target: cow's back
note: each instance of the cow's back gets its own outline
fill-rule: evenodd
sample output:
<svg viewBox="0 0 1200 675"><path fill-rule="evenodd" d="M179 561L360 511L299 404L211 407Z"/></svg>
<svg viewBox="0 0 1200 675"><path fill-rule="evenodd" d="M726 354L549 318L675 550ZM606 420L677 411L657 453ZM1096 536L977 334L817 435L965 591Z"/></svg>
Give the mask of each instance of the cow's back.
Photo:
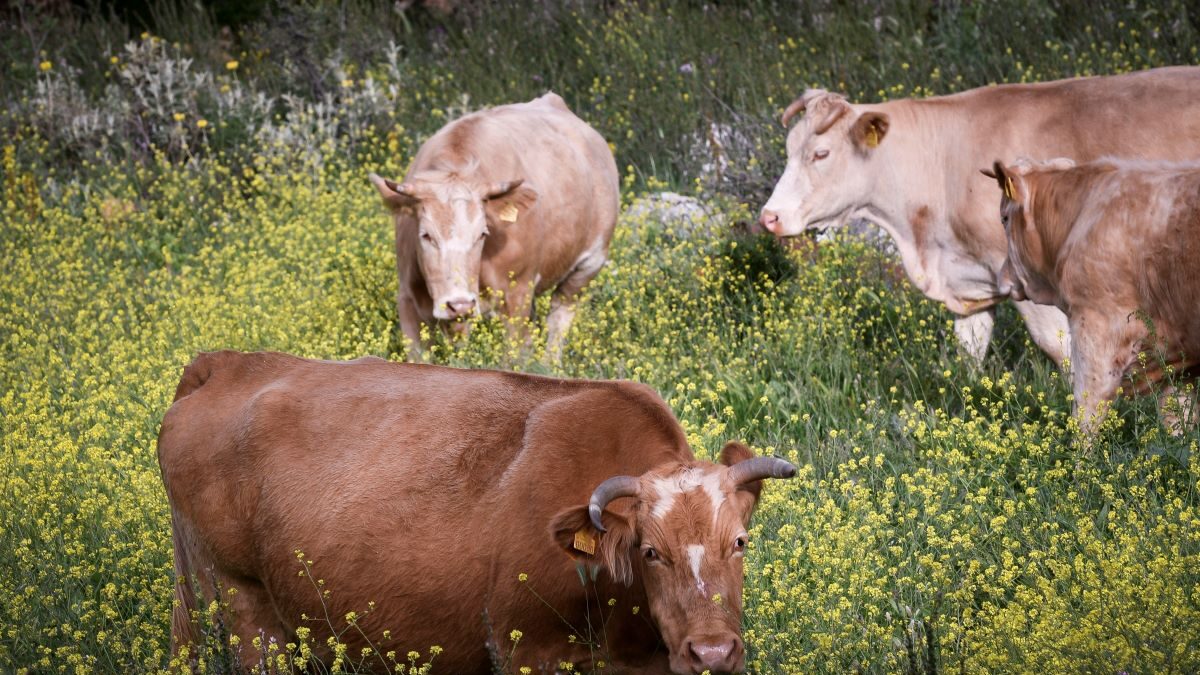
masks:
<svg viewBox="0 0 1200 675"><path fill-rule="evenodd" d="M1134 159L1181 161L1200 158L1200 115L1194 114L1200 97L1200 67L1180 66L1113 76L1068 79L1041 83L996 85L944 96L854 106L858 111L877 110L892 114L897 123L914 127L896 135L905 137L897 155L906 166L921 167L922 180L906 184L909 202L931 204L933 212L943 214L962 254L943 256L959 265L977 263L988 270L975 272L941 271L954 287L960 277L996 276L1006 256L1003 229L999 226L996 194L979 172L997 160L1009 163L1021 157L1036 159L1068 157L1080 164L1112 155ZM946 235L915 232L918 247Z"/></svg>
<svg viewBox="0 0 1200 675"><path fill-rule="evenodd" d="M1081 203L1078 216L1059 248L1054 272L1067 304L1077 308L1134 312L1152 321L1161 336L1200 359L1200 268L1194 263L1200 256L1200 164L1151 163L1111 159L1036 177L1035 190L1047 192L1068 183ZM1049 204L1035 206L1035 223L1041 236L1046 236L1037 218Z"/></svg>
<svg viewBox="0 0 1200 675"><path fill-rule="evenodd" d="M1195 114L1200 95L1200 67L1181 66L1111 76L1082 78L1026 85L1007 85L976 90L964 98L973 114L991 115L995 124L980 127L981 134L1007 128L999 137L1007 145L1002 160L1011 161L1020 156L1036 158L1069 157L1081 163L1107 156L1178 161L1200 157L1200 115Z"/></svg>
<svg viewBox="0 0 1200 675"><path fill-rule="evenodd" d="M422 146L409 172L411 176L425 170L452 171L475 165L475 176L481 183L497 183L521 178L538 192L538 199L523 230L523 249L537 250L550 265L573 260L599 240L606 250L619 211L619 177L612 153L602 135L570 111L559 96L551 92L530 102L504 105L472 113L445 126Z"/></svg>

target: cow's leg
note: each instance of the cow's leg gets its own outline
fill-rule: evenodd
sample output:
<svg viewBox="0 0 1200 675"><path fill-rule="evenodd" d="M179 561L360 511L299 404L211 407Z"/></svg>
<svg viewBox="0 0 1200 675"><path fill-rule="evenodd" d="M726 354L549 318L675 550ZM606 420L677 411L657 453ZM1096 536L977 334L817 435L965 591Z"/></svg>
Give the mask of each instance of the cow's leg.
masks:
<svg viewBox="0 0 1200 675"><path fill-rule="evenodd" d="M1074 410L1082 435L1090 442L1104 420L1111 402L1115 398L1125 372L1137 357L1132 347L1136 340L1129 324L1122 325L1100 314L1080 312L1070 320L1071 346L1070 367L1073 385Z"/></svg>
<svg viewBox="0 0 1200 675"><path fill-rule="evenodd" d="M580 259L552 294L550 311L547 317L547 353L555 364L561 361L563 344L574 318L579 294L582 290L599 272L607 260L607 251L602 249L586 253Z"/></svg>
<svg viewBox="0 0 1200 675"><path fill-rule="evenodd" d="M422 348L421 333L422 323L415 299L406 294L397 294L397 306L398 318L401 331L406 340L409 359L413 361L420 361Z"/></svg>
<svg viewBox="0 0 1200 675"><path fill-rule="evenodd" d="M954 330L960 346L971 358L976 366L982 365L985 358L993 330L995 315L994 307L965 317L956 317L954 321Z"/></svg>
<svg viewBox="0 0 1200 675"><path fill-rule="evenodd" d="M1195 425L1197 421L1197 392L1188 388L1181 388L1173 384L1169 384L1164 386L1158 395L1158 404L1161 420L1168 433L1173 436L1181 436L1187 428Z"/></svg>
<svg viewBox="0 0 1200 675"><path fill-rule="evenodd" d="M532 317L534 294L533 282L528 281L513 281L503 295L503 314L508 342L510 345L519 346L522 351L528 346L530 322Z"/></svg>
<svg viewBox="0 0 1200 675"><path fill-rule="evenodd" d="M561 363L562 350L566 335L573 321L575 314L576 298L566 298L556 292L551 299L551 307L547 319L547 353L554 363Z"/></svg>
<svg viewBox="0 0 1200 675"><path fill-rule="evenodd" d="M262 672L271 673L276 671L272 662L274 655L286 654L287 632L282 625L266 588L257 580L244 577L222 579L221 590L230 609L231 623L227 628L231 636L237 636L238 645L234 650L238 655L242 669L250 670L257 664ZM277 650L271 649L272 644L276 646Z"/></svg>
<svg viewBox="0 0 1200 675"><path fill-rule="evenodd" d="M1027 326L1033 341L1060 367L1072 348L1071 333L1066 315L1057 308L1049 305L1041 305L1027 301L1015 302L1018 310Z"/></svg>

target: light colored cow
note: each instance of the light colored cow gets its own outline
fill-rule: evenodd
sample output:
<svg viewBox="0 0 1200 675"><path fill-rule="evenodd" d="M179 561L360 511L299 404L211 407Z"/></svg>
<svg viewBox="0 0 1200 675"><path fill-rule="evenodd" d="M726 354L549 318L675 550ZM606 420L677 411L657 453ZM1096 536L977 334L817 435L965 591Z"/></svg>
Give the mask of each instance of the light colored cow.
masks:
<svg viewBox="0 0 1200 675"><path fill-rule="evenodd" d="M549 93L530 102L497 107L467 115L448 124L422 145L402 184L371 174L371 179L395 219L398 282L397 305L399 324L414 357L419 356L421 324L439 320L465 332L463 321L483 311L497 311L510 318L531 318L535 295L553 291L547 327L549 353L557 357L573 317L578 293L604 265L619 208L619 178L610 147L596 131L573 114L558 95Z"/></svg>
<svg viewBox="0 0 1200 675"><path fill-rule="evenodd" d="M447 673L490 673L506 664L492 660L500 655L539 674L561 673L567 661L579 672L657 673L741 672L746 664L741 632L743 573L749 522L766 478L793 478L797 468L782 459L756 456L740 442L726 443L718 463L696 459L677 420L657 392L634 382L554 379L500 371L466 370L365 359L346 363L313 361L276 353L202 353L185 369L158 438L158 456L171 509L177 586L172 626L173 652L205 638L193 612L223 602L215 620L241 641L244 668L259 661L251 642L286 644L302 625L313 630L314 658L329 664L331 624L302 621L303 617L341 617L375 607L340 637L353 656L369 645L380 654L443 646L435 670ZM298 576L297 548L310 559L331 593L323 597L310 578ZM507 637L515 629L526 636L515 644Z"/></svg>
<svg viewBox="0 0 1200 675"><path fill-rule="evenodd" d="M1170 67L1125 75L986 87L948 96L870 104L850 104L844 97L813 88L790 105L783 115L784 123L802 111L806 113L787 138L787 168L761 213L760 224L779 237L839 225L856 218L867 218L886 230L894 240L909 278L927 297L943 303L956 315L955 332L968 353L979 361L985 356L994 320L994 305L1004 298L996 283L1007 252L1003 232L996 221L993 191L977 172L998 157L1011 159L1022 155L1069 156L1083 162L1108 155L1174 160L1200 157L1200 67ZM1036 343L1059 364L1066 355L1069 342L1066 318L1057 309L1028 302L1016 303Z"/></svg>
<svg viewBox="0 0 1200 675"><path fill-rule="evenodd" d="M1196 379L1200 356L1200 163L1180 164L1107 159L1077 166L1065 158L1041 164L1021 162L1006 168L996 161L992 173L1002 190L1000 215L1007 235L1009 256L1001 276L1000 292L1010 292L1013 298L1057 307L1067 315L1071 331L1071 365L1075 411L1085 434L1091 436L1124 378L1131 378L1133 391L1143 393L1169 371ZM1168 426L1179 432L1181 418L1194 417L1194 399L1183 399L1177 391L1169 390L1159 399Z"/></svg>

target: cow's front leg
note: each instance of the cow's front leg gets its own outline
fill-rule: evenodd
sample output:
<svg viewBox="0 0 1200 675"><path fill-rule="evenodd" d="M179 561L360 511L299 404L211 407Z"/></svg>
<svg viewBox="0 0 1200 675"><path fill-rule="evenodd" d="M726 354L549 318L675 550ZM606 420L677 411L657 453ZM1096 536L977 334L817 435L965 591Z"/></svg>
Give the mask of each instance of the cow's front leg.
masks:
<svg viewBox="0 0 1200 675"><path fill-rule="evenodd" d="M956 317L954 321L954 331L959 344L964 351L973 361L976 366L981 366L985 358L993 330L995 315L994 307L989 309L966 316Z"/></svg>
<svg viewBox="0 0 1200 675"><path fill-rule="evenodd" d="M1198 410L1197 392L1187 387L1183 388L1173 384L1166 384L1160 391L1158 395L1158 405L1161 422L1169 434L1177 437L1183 435L1186 429L1196 424Z"/></svg>
<svg viewBox="0 0 1200 675"><path fill-rule="evenodd" d="M1125 371L1135 358L1124 330L1101 314L1081 313L1071 318L1070 327L1072 337L1070 366L1073 384L1074 410L1083 437L1088 445L1102 424L1112 401L1115 397Z"/></svg>
<svg viewBox="0 0 1200 675"><path fill-rule="evenodd" d="M402 335L405 338L409 361L420 362L422 349L421 332L422 322L420 313L415 299L406 294L397 294L397 305L398 319Z"/></svg>
<svg viewBox="0 0 1200 675"><path fill-rule="evenodd" d="M1020 301L1015 304L1024 321L1035 344L1040 348L1060 367L1072 349L1071 333L1067 316L1056 307L1038 304L1028 301Z"/></svg>

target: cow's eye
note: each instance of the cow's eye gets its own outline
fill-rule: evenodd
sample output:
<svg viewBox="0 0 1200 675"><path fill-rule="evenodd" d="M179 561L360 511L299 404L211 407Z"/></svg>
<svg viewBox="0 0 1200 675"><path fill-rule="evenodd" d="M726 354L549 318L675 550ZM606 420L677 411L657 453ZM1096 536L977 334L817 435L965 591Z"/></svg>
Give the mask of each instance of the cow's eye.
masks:
<svg viewBox="0 0 1200 675"><path fill-rule="evenodd" d="M432 242L433 240L432 236L426 231L421 231L420 235L421 239L427 242Z"/></svg>
<svg viewBox="0 0 1200 675"><path fill-rule="evenodd" d="M644 556L647 561L657 561L659 557L656 550L652 547L646 547L644 550Z"/></svg>
<svg viewBox="0 0 1200 675"><path fill-rule="evenodd" d="M819 149L814 152L813 157L813 162L826 158L829 154L829 149Z"/></svg>
<svg viewBox="0 0 1200 675"><path fill-rule="evenodd" d="M747 541L746 536L740 536L736 538L734 546L735 552L739 552L744 551Z"/></svg>

